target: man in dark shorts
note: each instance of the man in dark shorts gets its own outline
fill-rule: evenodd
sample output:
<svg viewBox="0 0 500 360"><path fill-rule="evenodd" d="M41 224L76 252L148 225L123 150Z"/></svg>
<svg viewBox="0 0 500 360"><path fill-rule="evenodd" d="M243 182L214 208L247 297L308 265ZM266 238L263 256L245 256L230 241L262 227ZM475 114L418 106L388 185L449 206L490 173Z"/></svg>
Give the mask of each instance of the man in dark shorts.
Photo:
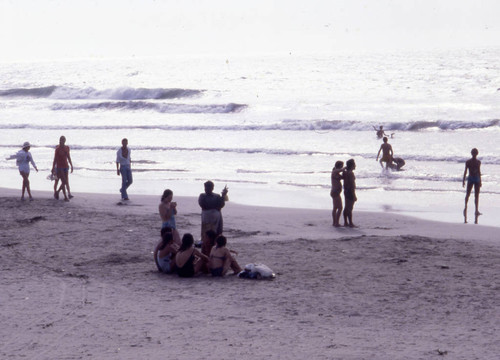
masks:
<svg viewBox="0 0 500 360"><path fill-rule="evenodd" d="M392 146L388 143L388 139L389 138L385 137L383 139L383 143L380 148L377 155L376 161L378 161L379 156L381 151L382 151L382 156L380 160L380 164L383 169L383 165L382 162L386 162L386 169L388 169L390 164L392 164L392 160L393 154Z"/></svg>
<svg viewBox="0 0 500 360"><path fill-rule="evenodd" d="M474 187L475 195L475 224L479 223L478 222L478 216L482 214L478 210L479 197L480 189L482 185L481 178L481 172L480 170L481 162L477 159L478 151L475 147L471 151L472 158L466 161L465 165L465 169L463 177L463 187L465 187L465 183L466 177L467 177L467 183L464 213L464 223L467 223L467 206L469 198L471 193L472 187ZM467 173L469 173L468 178Z"/></svg>

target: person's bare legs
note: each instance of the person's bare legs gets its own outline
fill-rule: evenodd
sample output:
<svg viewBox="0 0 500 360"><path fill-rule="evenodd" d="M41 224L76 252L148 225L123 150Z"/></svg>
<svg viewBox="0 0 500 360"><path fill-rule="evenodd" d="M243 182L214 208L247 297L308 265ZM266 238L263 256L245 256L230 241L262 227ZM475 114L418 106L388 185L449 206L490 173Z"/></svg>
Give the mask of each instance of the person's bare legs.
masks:
<svg viewBox="0 0 500 360"><path fill-rule="evenodd" d="M475 224L479 223L478 222L478 216L481 215L483 215L479 212L478 208L479 202L479 198L480 188L479 184L474 184L475 196Z"/></svg>
<svg viewBox="0 0 500 360"><path fill-rule="evenodd" d="M467 185L465 201L465 206L463 214L464 214L464 223L467 223L467 206L468 202L471 192L473 185L472 183L468 183Z"/></svg>
<svg viewBox="0 0 500 360"><path fill-rule="evenodd" d="M66 173L66 188L68 196L69 199L73 198L73 195L71 195L70 187L69 182L69 173Z"/></svg>
<svg viewBox="0 0 500 360"><path fill-rule="evenodd" d="M352 200L346 199L345 201L345 205L343 213L344 217L344 226L347 227L347 226L351 227L355 227L355 226L352 221L352 212L354 204L354 201Z"/></svg>
<svg viewBox="0 0 500 360"><path fill-rule="evenodd" d="M29 173L21 172L20 173L23 179L22 190L22 195L21 199L24 200L25 192L27 192L30 199L31 200L33 199L31 194L30 190Z"/></svg>
<svg viewBox="0 0 500 360"><path fill-rule="evenodd" d="M338 227L340 226L340 219L342 212L343 208L342 204L342 200L340 196L340 195L333 199L334 206L333 213L332 211L333 221L333 226Z"/></svg>
<svg viewBox="0 0 500 360"><path fill-rule="evenodd" d="M57 175L58 177L61 181L61 186L59 190L58 189L58 193L61 189L64 195L64 199L65 201L69 201L69 198L67 197L66 190L67 174L64 170L60 169L62 170L57 169ZM58 194L57 197L58 199Z"/></svg>

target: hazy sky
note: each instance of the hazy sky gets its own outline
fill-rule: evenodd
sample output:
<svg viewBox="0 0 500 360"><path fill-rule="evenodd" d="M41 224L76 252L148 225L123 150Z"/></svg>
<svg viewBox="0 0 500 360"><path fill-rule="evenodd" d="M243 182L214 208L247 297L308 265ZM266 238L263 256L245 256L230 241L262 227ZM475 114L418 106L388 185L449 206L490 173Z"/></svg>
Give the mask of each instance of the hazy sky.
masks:
<svg viewBox="0 0 500 360"><path fill-rule="evenodd" d="M0 60L13 60L45 58L132 56L195 53L221 53L226 54L264 52L324 52L349 49L426 48L447 47L500 46L500 0L254 0L248 1L234 0L26 0L0 0Z"/></svg>

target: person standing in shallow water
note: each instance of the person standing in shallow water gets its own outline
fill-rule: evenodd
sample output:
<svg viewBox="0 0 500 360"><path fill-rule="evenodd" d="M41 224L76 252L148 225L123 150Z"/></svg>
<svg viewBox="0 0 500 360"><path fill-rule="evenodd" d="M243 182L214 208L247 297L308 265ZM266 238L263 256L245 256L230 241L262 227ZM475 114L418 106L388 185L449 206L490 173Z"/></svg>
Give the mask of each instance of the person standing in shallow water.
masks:
<svg viewBox="0 0 500 360"><path fill-rule="evenodd" d="M344 218L344 226L355 227L352 220L352 213L354 204L357 200L355 191L356 187L355 178L353 171L356 167L355 162L352 158L346 162L346 169L343 174L344 186L344 195L345 201L343 214Z"/></svg>
<svg viewBox="0 0 500 360"><path fill-rule="evenodd" d="M475 193L475 224L479 223L478 222L478 216L482 214L478 210L480 187L482 186L480 166L482 162L477 159L478 151L475 147L471 151L472 158L466 161L465 165L465 169L463 177L463 187L465 187L465 180L467 176L467 187L466 190L464 214L464 223L467 223L467 205L471 192L473 186ZM467 173L469 173L468 178Z"/></svg>
<svg viewBox="0 0 500 360"><path fill-rule="evenodd" d="M380 164L383 169L383 165L382 162L386 162L386 169L388 169L390 164L392 164L393 151L392 147L388 142L388 138L384 136L383 140L383 144L381 144L380 148L377 155L376 161L378 161L379 156L381 151L382 151L382 156L380 160Z"/></svg>
<svg viewBox="0 0 500 360"><path fill-rule="evenodd" d="M122 200L129 200L127 192L128 187L133 183L131 167L131 151L128 147L128 141L125 137L122 141L122 146L117 152L116 162L117 170L117 175L122 177L122 186L120 190Z"/></svg>

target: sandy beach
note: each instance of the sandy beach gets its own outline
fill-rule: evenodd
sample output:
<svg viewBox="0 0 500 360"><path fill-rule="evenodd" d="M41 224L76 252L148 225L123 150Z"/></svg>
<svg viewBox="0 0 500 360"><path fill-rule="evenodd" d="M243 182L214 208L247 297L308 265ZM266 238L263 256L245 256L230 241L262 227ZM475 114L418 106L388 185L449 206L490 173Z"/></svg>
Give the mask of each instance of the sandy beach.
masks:
<svg viewBox="0 0 500 360"><path fill-rule="evenodd" d="M302 359L497 359L499 354L500 306L500 228L469 224L431 222L387 213L354 212L354 221L359 228L332 228L331 211L253 207L228 202L223 211L228 246L237 251L240 265L256 262L267 264L278 274L274 281L245 280L232 276L217 278L205 275L190 280L158 273L151 254L159 238L160 221L157 211L160 196L134 196L128 205L118 205L118 196L76 193L72 202L55 201L50 192L33 191L35 201L20 202L18 190L0 189L0 265L2 273L0 287L0 357L7 359ZM174 197L178 204L177 222L180 233L191 232L199 239L200 211L195 197Z"/></svg>

